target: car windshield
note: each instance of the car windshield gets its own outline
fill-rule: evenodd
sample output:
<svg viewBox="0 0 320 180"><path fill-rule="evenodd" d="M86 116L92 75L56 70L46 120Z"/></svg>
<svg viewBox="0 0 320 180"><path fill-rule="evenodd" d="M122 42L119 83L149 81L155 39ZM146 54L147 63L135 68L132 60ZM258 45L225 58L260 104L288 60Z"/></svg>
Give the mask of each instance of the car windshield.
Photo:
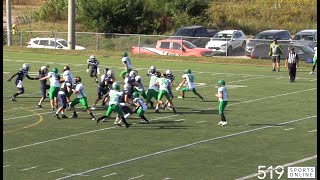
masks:
<svg viewBox="0 0 320 180"><path fill-rule="evenodd" d="M302 49L304 51L308 54L314 54L315 52L313 49L308 46L303 46Z"/></svg>
<svg viewBox="0 0 320 180"><path fill-rule="evenodd" d="M183 45L189 49L192 49L197 47L193 44L187 41L183 41Z"/></svg>
<svg viewBox="0 0 320 180"><path fill-rule="evenodd" d="M274 35L270 34L258 34L252 39L266 39L270 40L274 39Z"/></svg>
<svg viewBox="0 0 320 180"><path fill-rule="evenodd" d="M213 38L226 39L231 39L232 35L230 34L226 34L218 33L214 35Z"/></svg>
<svg viewBox="0 0 320 180"><path fill-rule="evenodd" d="M195 36L195 34L196 30L194 29L189 29L181 28L183 29L179 29L174 35L175 36Z"/></svg>
<svg viewBox="0 0 320 180"><path fill-rule="evenodd" d="M68 42L65 40L60 40L56 42L60 42L63 46L68 47Z"/></svg>
<svg viewBox="0 0 320 180"><path fill-rule="evenodd" d="M294 36L293 40L308 41L313 41L313 35L303 34L298 34Z"/></svg>

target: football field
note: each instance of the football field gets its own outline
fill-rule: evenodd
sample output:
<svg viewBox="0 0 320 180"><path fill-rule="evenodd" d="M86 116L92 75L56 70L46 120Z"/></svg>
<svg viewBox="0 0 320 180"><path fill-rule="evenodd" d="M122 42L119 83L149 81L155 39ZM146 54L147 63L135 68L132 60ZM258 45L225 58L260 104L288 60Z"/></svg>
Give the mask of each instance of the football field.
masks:
<svg viewBox="0 0 320 180"><path fill-rule="evenodd" d="M170 110L161 109L158 115L150 106L145 114L150 124L142 124L136 113L126 119L134 124L129 128L114 126L115 114L108 121L96 124L84 110L80 104L76 105L79 119L57 119L53 116L48 98L43 104L43 109L36 108L41 96L39 81L25 78L23 82L25 94L17 97L17 102L10 101L10 97L17 91L13 78L11 82L6 82L25 62L31 65L30 76L35 77L41 66L49 64L49 70L56 66L61 74L63 66L69 65L74 76L81 76L88 98L88 102L91 106L97 97L97 83L86 73L88 56L72 55L40 54L28 52L5 52L3 59L3 180L51 180L58 179L97 180L101 179L120 180L214 180L257 179L265 175L264 179L288 179L287 167L315 167L317 163L317 75L308 75L310 68L298 68L296 83L289 83L287 70L282 66L281 72L271 72L271 66L264 66L200 63L160 60L152 58L136 59L132 57L132 64L142 78L145 88L149 86L149 78L145 75L152 64L162 72L170 68L176 78L176 86L180 83L184 70L189 67L194 75L198 93L204 97L204 102L191 92L186 92L184 100L176 97L181 94L173 88L174 98L177 114ZM217 82L221 79L225 80L229 95L229 102L224 113L229 124L222 127L216 124L221 120L218 113L217 88ZM114 71L123 89L123 81L119 75L123 68L120 58L101 57L97 56L101 67L108 67ZM99 108L92 113L97 117L105 114L106 109ZM266 170L265 174L257 174L259 165L261 170ZM272 169L278 166L284 169L270 170L270 165ZM71 111L66 111L66 116L72 116ZM72 94L71 99L76 97ZM100 101L98 107L102 106Z"/></svg>

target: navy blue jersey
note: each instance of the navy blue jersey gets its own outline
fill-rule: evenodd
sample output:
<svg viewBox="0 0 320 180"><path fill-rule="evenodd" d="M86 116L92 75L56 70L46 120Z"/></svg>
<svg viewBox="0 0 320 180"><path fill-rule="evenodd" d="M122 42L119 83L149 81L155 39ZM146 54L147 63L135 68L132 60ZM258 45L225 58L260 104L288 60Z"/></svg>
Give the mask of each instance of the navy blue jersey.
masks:
<svg viewBox="0 0 320 180"><path fill-rule="evenodd" d="M68 94L68 92L67 87L72 88L72 87L71 83L67 82L63 82L60 89L62 91L66 94Z"/></svg>
<svg viewBox="0 0 320 180"><path fill-rule="evenodd" d="M17 75L17 77L16 81L21 80L21 81L26 77L28 76L28 71L22 68L20 68L16 75Z"/></svg>
<svg viewBox="0 0 320 180"><path fill-rule="evenodd" d="M175 76L171 74L167 74L166 77L168 79L169 79L171 84L174 82L175 78Z"/></svg>
<svg viewBox="0 0 320 180"><path fill-rule="evenodd" d="M99 61L95 59L96 60L90 60L89 58L88 63L88 69L90 67L96 69L98 68L99 62Z"/></svg>
<svg viewBox="0 0 320 180"><path fill-rule="evenodd" d="M39 74L38 75L39 79L43 78L43 77L47 76L47 72L45 71L43 71L39 70ZM45 80L40 80L41 87L42 86L46 86L47 79L43 79Z"/></svg>

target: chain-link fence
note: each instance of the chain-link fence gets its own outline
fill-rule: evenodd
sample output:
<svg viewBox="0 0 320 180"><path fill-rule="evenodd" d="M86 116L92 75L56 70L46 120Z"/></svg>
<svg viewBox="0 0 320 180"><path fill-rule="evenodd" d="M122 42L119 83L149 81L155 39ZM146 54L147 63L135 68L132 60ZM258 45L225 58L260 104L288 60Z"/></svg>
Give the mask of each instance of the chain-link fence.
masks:
<svg viewBox="0 0 320 180"><path fill-rule="evenodd" d="M167 54L187 56L186 48L195 48L192 50L204 50L212 52L210 55L225 56L243 56L245 55L250 56L253 49L256 44L268 44L272 43L272 40L260 39L262 40L240 39L217 39L205 37L180 37L156 35L128 34L106 33L82 32L76 32L76 45L84 47L88 50L108 50L131 51L134 47L139 49L135 53L141 54L145 53L156 54ZM35 37L43 38L68 39L68 32L38 31L18 31L13 36L13 46L27 46L31 38L37 38ZM156 43L160 40L176 41L172 43L166 49L161 47ZM186 47L183 45L183 41L189 41L197 47ZM279 40L279 44L290 44L292 40ZM4 29L3 41L3 45L6 45L6 32ZM173 50L178 50L173 54L172 54ZM316 47L316 42L312 42Z"/></svg>

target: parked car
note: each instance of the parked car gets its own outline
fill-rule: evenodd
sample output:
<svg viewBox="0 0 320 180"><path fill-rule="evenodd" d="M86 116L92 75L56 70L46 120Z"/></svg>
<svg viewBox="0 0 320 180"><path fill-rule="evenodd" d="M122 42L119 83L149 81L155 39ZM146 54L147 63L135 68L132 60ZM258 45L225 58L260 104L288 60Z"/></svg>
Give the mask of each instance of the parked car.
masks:
<svg viewBox="0 0 320 180"><path fill-rule="evenodd" d="M68 46L68 41L64 39L58 38L42 38L36 37L38 38L31 38L29 42L28 43L27 47L30 48L37 48L54 49L69 49ZM75 50L85 50L85 48L81 46L75 45Z"/></svg>
<svg viewBox="0 0 320 180"><path fill-rule="evenodd" d="M172 39L165 39L163 40L158 40L156 46L157 47L143 46L132 46L132 53L135 54L156 54L163 55L184 56L194 56L198 57L205 56L212 56L212 51L204 48L201 48L197 47L193 44L188 41L184 40Z"/></svg>
<svg viewBox="0 0 320 180"><path fill-rule="evenodd" d="M210 39L209 38L214 36L219 31L214 29L207 29L206 27L202 26L196 26L196 25L194 26L182 27L177 30L173 35L174 37L171 38L176 39L181 39L186 40L190 42L198 47L202 47L204 48L206 44Z"/></svg>
<svg viewBox="0 0 320 180"><path fill-rule="evenodd" d="M295 52L297 53L300 60L307 61L308 59L308 61L312 60L315 53L315 51L308 46L306 45L301 45L287 44L283 44L285 45L280 45L282 46L283 54L280 55L280 59L283 60L286 58L289 52L290 48L295 48ZM250 57L253 59L271 59L271 57L269 55L269 51L270 45L264 43L255 45L252 50L251 55Z"/></svg>
<svg viewBox="0 0 320 180"><path fill-rule="evenodd" d="M309 29L311 30L305 30L299 31L299 32L295 34L291 42L293 44L304 45L304 44L308 46L313 49L316 47L317 47L317 30L313 30Z"/></svg>
<svg viewBox="0 0 320 180"><path fill-rule="evenodd" d="M215 52L220 53L224 56L227 52L227 55L230 55L234 49L240 49L238 48L245 50L246 44L246 35L240 30L223 30L214 35L212 39L211 37L210 40L206 45L205 48L210 49Z"/></svg>
<svg viewBox="0 0 320 180"><path fill-rule="evenodd" d="M268 30L260 32L255 36L254 36L252 40L247 43L245 51L246 56L250 56L252 50L256 44L265 43L270 45L272 43L273 39L277 39L279 43L284 44L289 44L291 39L291 33L287 30Z"/></svg>

